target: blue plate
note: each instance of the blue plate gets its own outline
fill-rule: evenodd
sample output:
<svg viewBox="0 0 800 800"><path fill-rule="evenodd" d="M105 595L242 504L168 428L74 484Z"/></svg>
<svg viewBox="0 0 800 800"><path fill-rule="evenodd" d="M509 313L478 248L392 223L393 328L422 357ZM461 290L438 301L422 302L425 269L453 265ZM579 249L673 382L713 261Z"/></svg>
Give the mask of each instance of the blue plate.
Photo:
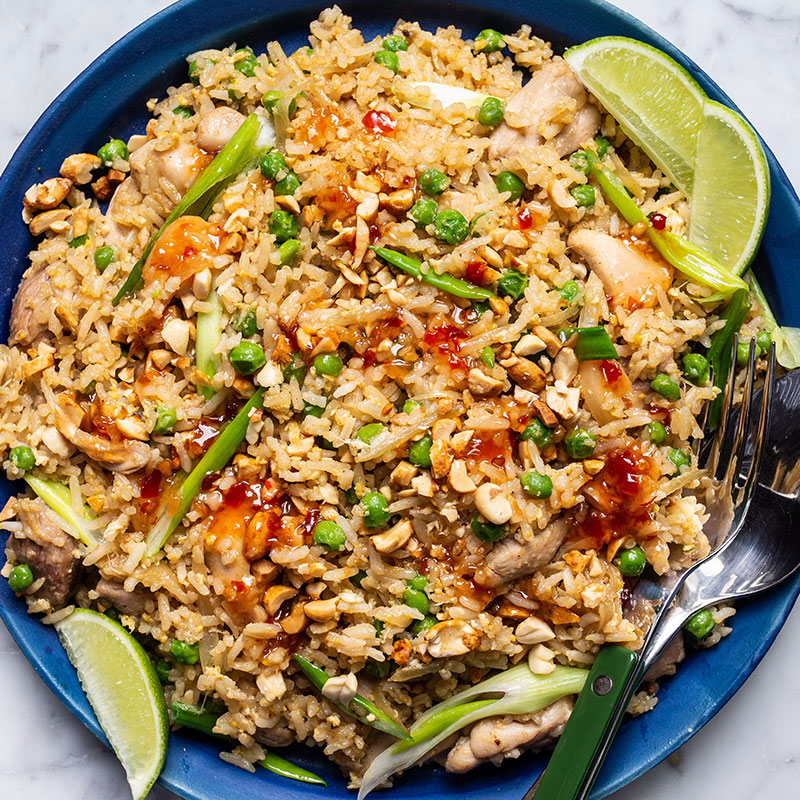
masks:
<svg viewBox="0 0 800 800"><path fill-rule="evenodd" d="M56 174L64 155L95 150L111 136L122 138L143 130L147 120L145 100L186 79L186 54L235 42L259 47L276 38L290 51L306 43L308 25L324 4L290 0L268 5L262 0L182 0L139 26L102 55L54 101L22 143L0 179L0 219L4 219L4 253L0 291L0 327L6 331L11 301L33 242L20 216L22 194L32 183ZM800 573L779 589L738 607L733 634L714 648L690 656L675 679L663 686L655 710L623 725L592 796L605 797L658 763L700 729L728 700L758 664L782 626L800 590ZM713 81L675 47L637 20L600 0L561 0L551 3L528 0L475 0L462 2L418 0L380 3L346 0L339 3L368 38L390 29L398 17L419 21L426 28L455 23L472 36L485 27L514 31L523 22L531 25L535 33L552 41L557 50L604 34L635 37L665 51L687 68L712 98L734 106ZM161 783L184 798L195 800L231 800L250 797L352 799L339 772L317 751L299 745L286 751L286 756L324 776L330 785L324 790L280 778L262 769L253 775L220 761L216 744L183 732L172 735ZM768 151L772 182L772 208L755 270L781 322L800 325L800 292L796 291L796 244L800 239L800 202L772 154ZM0 614L25 655L62 702L99 738L103 735L54 632L29 615L3 579L0 583ZM484 767L464 777L451 776L435 765L407 772L391 792L392 800L415 798L477 800L521 797L544 765L543 757L525 756L500 768ZM19 488L4 480L0 486L0 501Z"/></svg>

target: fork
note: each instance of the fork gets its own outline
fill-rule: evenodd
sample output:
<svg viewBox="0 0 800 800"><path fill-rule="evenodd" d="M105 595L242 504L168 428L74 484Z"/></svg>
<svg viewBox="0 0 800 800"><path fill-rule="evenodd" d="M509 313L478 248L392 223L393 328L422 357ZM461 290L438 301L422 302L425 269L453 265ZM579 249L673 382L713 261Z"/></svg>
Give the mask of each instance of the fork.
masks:
<svg viewBox="0 0 800 800"><path fill-rule="evenodd" d="M750 343L741 404L735 409L732 404L737 372L732 368L724 392L720 423L711 446L700 451L712 480L711 498L706 504L711 516L703 528L711 545L711 554L683 572L669 574L656 581L640 578L634 590L634 598L650 605L654 613L650 628L639 651L635 652L617 645L607 645L601 649L544 773L524 796L523 800L584 800L588 795L636 688L666 646L693 613L720 599L721 583L712 579L724 570L726 551L731 551L742 528L754 497L768 429L775 377L774 345L770 350L757 420L751 419L755 390L756 344L754 338ZM715 586L717 591L703 592L704 583ZM734 355L738 343L734 338Z"/></svg>

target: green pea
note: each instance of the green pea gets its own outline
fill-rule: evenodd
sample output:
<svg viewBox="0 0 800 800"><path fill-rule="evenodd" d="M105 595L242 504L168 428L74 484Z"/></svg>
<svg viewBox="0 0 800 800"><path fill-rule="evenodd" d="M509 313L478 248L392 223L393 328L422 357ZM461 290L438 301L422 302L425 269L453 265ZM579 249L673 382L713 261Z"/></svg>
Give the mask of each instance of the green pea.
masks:
<svg viewBox="0 0 800 800"><path fill-rule="evenodd" d="M362 581L367 575L366 571L360 569L358 572L349 578L350 582L359 588L361 588Z"/></svg>
<svg viewBox="0 0 800 800"><path fill-rule="evenodd" d="M684 629L688 631L696 640L701 640L710 634L714 628L715 624L711 611L707 609L703 609L693 614L684 625Z"/></svg>
<svg viewBox="0 0 800 800"><path fill-rule="evenodd" d="M180 117L185 118L189 118L193 116L195 112L191 106L180 105L173 108L173 114Z"/></svg>
<svg viewBox="0 0 800 800"><path fill-rule="evenodd" d="M594 205L596 200L595 191L591 185L587 184L580 184L570 188L570 194L575 200L578 207L590 207Z"/></svg>
<svg viewBox="0 0 800 800"><path fill-rule="evenodd" d="M112 139L104 145L98 150L97 154L105 166L111 166L115 160L120 160L127 161L129 157L129 151L127 145L122 140L116 139Z"/></svg>
<svg viewBox="0 0 800 800"><path fill-rule="evenodd" d="M262 105L270 114L274 114L275 109L282 96L282 92L275 90L270 90L265 92L261 101Z"/></svg>
<svg viewBox="0 0 800 800"><path fill-rule="evenodd" d="M248 49L240 49L235 52L233 56L240 55L241 57L234 61L234 68L247 77L254 77L256 68L258 65L258 60L252 51Z"/></svg>
<svg viewBox="0 0 800 800"><path fill-rule="evenodd" d="M276 196L293 195L300 186L301 182L298 177L294 172L289 172L280 180L275 183L274 189L274 193Z"/></svg>
<svg viewBox="0 0 800 800"><path fill-rule="evenodd" d="M369 424L362 426L358 431L356 435L359 440L367 444L373 441L384 430L384 426L379 423L369 423Z"/></svg>
<svg viewBox="0 0 800 800"><path fill-rule="evenodd" d="M415 222L416 227L423 228L433 223L436 217L438 209L436 201L430 198L426 197L416 201L407 214L410 219Z"/></svg>
<svg viewBox="0 0 800 800"><path fill-rule="evenodd" d="M284 156L278 151L273 149L262 155L259 160L260 171L264 177L270 180L275 180L279 174L287 168Z"/></svg>
<svg viewBox="0 0 800 800"><path fill-rule="evenodd" d="M255 343L250 341L242 341L230 351L229 358L231 364L238 374L245 375L250 375L263 367L266 362L266 357L263 348Z"/></svg>
<svg viewBox="0 0 800 800"><path fill-rule="evenodd" d="M524 492L528 495L538 499L546 499L551 496L553 488L552 479L548 476L532 470L526 470L520 477L520 482Z"/></svg>
<svg viewBox="0 0 800 800"><path fill-rule="evenodd" d="M323 353L316 356L313 362L313 367L317 374L337 377L343 371L343 362L340 356L335 353Z"/></svg>
<svg viewBox="0 0 800 800"><path fill-rule="evenodd" d="M685 378L694 385L702 385L706 383L710 375L710 368L708 360L702 355L695 353L688 353L684 355L682 362L682 371Z"/></svg>
<svg viewBox="0 0 800 800"><path fill-rule="evenodd" d="M575 280L570 279L563 284L558 290L560 295L567 303L571 304L576 301L580 294L580 288Z"/></svg>
<svg viewBox="0 0 800 800"><path fill-rule="evenodd" d="M384 496L379 492L374 491L366 494L362 497L360 503L365 527L370 528L380 528L385 527L391 516L388 510L388 502Z"/></svg>
<svg viewBox="0 0 800 800"><path fill-rule="evenodd" d="M552 432L550 428L546 426L538 419L535 419L526 426L520 434L519 439L523 441L533 441L541 450L552 442Z"/></svg>
<svg viewBox="0 0 800 800"><path fill-rule="evenodd" d="M297 352L292 354L290 362L283 367L282 371L284 379L288 384L293 379L297 381L298 385L302 385L305 375L305 369L301 353Z"/></svg>
<svg viewBox="0 0 800 800"><path fill-rule="evenodd" d="M373 59L375 62L385 67L396 74L399 69L399 60L396 52L388 50L380 50L374 54Z"/></svg>
<svg viewBox="0 0 800 800"><path fill-rule="evenodd" d="M165 659L160 659L156 662L155 667L159 680L163 684L167 684L171 682L169 678L169 673L172 667L171 663Z"/></svg>
<svg viewBox="0 0 800 800"><path fill-rule="evenodd" d="M609 145L609 141L604 137L599 134L594 137L594 141L598 157L602 159L607 152Z"/></svg>
<svg viewBox="0 0 800 800"><path fill-rule="evenodd" d="M500 540L505 535L505 528L501 525L494 524L489 522L477 515L472 517L471 525L471 529L478 539L484 542L494 542Z"/></svg>
<svg viewBox="0 0 800 800"><path fill-rule="evenodd" d="M770 333L762 330L757 334L756 338L756 342L757 346L762 353L767 353L771 347L772 338Z"/></svg>
<svg viewBox="0 0 800 800"><path fill-rule="evenodd" d="M429 579L423 575L418 575L413 578L407 581L407 586L410 588L421 591L424 590L429 583Z"/></svg>
<svg viewBox="0 0 800 800"><path fill-rule="evenodd" d="M485 127L495 127L503 121L504 115L504 106L500 99L493 97L487 97L481 105L478 114L478 122Z"/></svg>
<svg viewBox="0 0 800 800"><path fill-rule="evenodd" d="M293 215L282 209L277 209L270 214L268 221L268 227L269 231L275 238L278 244L296 236L298 231L298 226L296 218Z"/></svg>
<svg viewBox="0 0 800 800"><path fill-rule="evenodd" d="M188 644L181 640L177 639L173 639L170 648L170 653L177 662L190 666L196 664L199 659L199 644Z"/></svg>
<svg viewBox="0 0 800 800"><path fill-rule="evenodd" d="M16 593L20 593L29 587L33 582L34 577L30 566L26 564L18 564L14 566L9 574L8 580L9 588Z"/></svg>
<svg viewBox="0 0 800 800"><path fill-rule="evenodd" d="M684 467L689 467L691 463L691 458L687 453L680 449L674 448L668 454L668 458L676 468L674 474L675 476L680 475Z"/></svg>
<svg viewBox="0 0 800 800"><path fill-rule="evenodd" d="M420 407L420 404L412 400L408 399L404 402L402 410L406 414L411 414L416 409Z"/></svg>
<svg viewBox="0 0 800 800"><path fill-rule="evenodd" d="M485 29L480 31L475 40L474 49L479 52L485 52L487 53L501 51L505 46L505 42L503 36L497 31L493 29Z"/></svg>
<svg viewBox="0 0 800 800"><path fill-rule="evenodd" d="M325 410L325 406L319 406L309 403L305 403L301 415L303 419L310 417L321 418L323 415Z"/></svg>
<svg viewBox="0 0 800 800"><path fill-rule="evenodd" d="M518 176L511 172L507 171L503 171L496 176L495 183L498 193L503 193L508 192L510 195L506 202L514 202L522 197L525 189L525 184Z"/></svg>
<svg viewBox="0 0 800 800"><path fill-rule="evenodd" d="M494 350L488 345L482 349L479 356L480 361L488 368L493 368L496 362Z"/></svg>
<svg viewBox="0 0 800 800"><path fill-rule="evenodd" d="M421 173L418 178L418 184L421 191L428 196L436 196L441 194L446 190L449 185L449 178L439 170L434 168L429 168Z"/></svg>
<svg viewBox="0 0 800 800"><path fill-rule="evenodd" d="M744 366L748 363L749 357L750 344L749 341L740 341L737 345L737 364L740 366Z"/></svg>
<svg viewBox="0 0 800 800"><path fill-rule="evenodd" d="M596 443L596 441L592 434L583 429L577 429L564 438L564 447L568 455L574 459L583 459L587 458L593 453Z"/></svg>
<svg viewBox="0 0 800 800"><path fill-rule="evenodd" d="M497 281L497 287L498 293L502 296L508 296L515 300L519 299L524 294L529 282L529 278L518 271L513 269L508 269Z"/></svg>
<svg viewBox="0 0 800 800"><path fill-rule="evenodd" d="M103 273L106 268L115 260L115 252L113 248L109 246L103 246L95 250L93 258L95 265L100 273Z"/></svg>
<svg viewBox="0 0 800 800"><path fill-rule="evenodd" d="M31 448L27 446L22 445L11 448L9 455L9 460L19 469L23 471L30 471L35 465L35 457Z"/></svg>
<svg viewBox="0 0 800 800"><path fill-rule="evenodd" d="M662 445L666 440L667 436L667 432L666 428L662 422L656 420L649 423L647 427L648 437L652 443L658 446Z"/></svg>
<svg viewBox="0 0 800 800"><path fill-rule="evenodd" d="M437 214L433 224L434 228L434 236L438 239L452 246L459 244L467 238L469 231L469 224L465 217L458 211L453 209L446 209L441 211Z"/></svg>
<svg viewBox="0 0 800 800"><path fill-rule="evenodd" d="M424 591L417 590L409 587L403 592L403 600L404 604L425 614L429 611L430 603L428 598Z"/></svg>
<svg viewBox="0 0 800 800"><path fill-rule="evenodd" d="M650 382L651 389L667 399L675 401L679 399L681 395L680 388L668 375L663 374L659 374Z"/></svg>
<svg viewBox="0 0 800 800"><path fill-rule="evenodd" d="M284 266L291 265L295 260L301 248L301 242L295 238L290 238L281 243L278 249L278 253L281 265Z"/></svg>
<svg viewBox="0 0 800 800"><path fill-rule="evenodd" d="M328 520L322 520L315 525L312 533L313 541L317 544L321 545L333 551L338 551L344 544L346 540L346 536L344 530L337 524Z"/></svg>
<svg viewBox="0 0 800 800"><path fill-rule="evenodd" d="M171 432L174 428L177 422L177 414L175 409L170 407L159 406L155 408L156 414L156 418L152 432L157 435L162 435Z"/></svg>
<svg viewBox="0 0 800 800"><path fill-rule="evenodd" d="M569 163L576 171L580 171L588 176L591 172L591 171L585 151L579 150L571 154L569 159Z"/></svg>
<svg viewBox="0 0 800 800"><path fill-rule="evenodd" d="M402 35L396 34L392 34L384 37L382 44L383 49L394 52L401 51L408 51L408 46L406 40Z"/></svg>
<svg viewBox="0 0 800 800"><path fill-rule="evenodd" d="M88 233L82 235L77 237L73 237L68 243L70 248L77 248L85 244L88 240Z"/></svg>
<svg viewBox="0 0 800 800"><path fill-rule="evenodd" d="M438 619L432 615L428 614L421 620L415 620L412 624L409 629L412 634L416 636L419 636L425 633L436 624L438 623Z"/></svg>
<svg viewBox="0 0 800 800"><path fill-rule="evenodd" d="M637 576L641 574L646 564L646 558L643 549L638 546L634 546L633 548L622 550L614 560L620 572L623 576L630 577Z"/></svg>
<svg viewBox="0 0 800 800"><path fill-rule="evenodd" d="M431 467L431 458L430 453L432 445L432 437L427 434L410 444L408 453L409 461L416 466L427 468Z"/></svg>
<svg viewBox="0 0 800 800"><path fill-rule="evenodd" d="M237 315L234 319L232 323L234 329L241 334L243 338L250 338L256 334L257 330L257 316L254 309L249 309L244 312Z"/></svg>

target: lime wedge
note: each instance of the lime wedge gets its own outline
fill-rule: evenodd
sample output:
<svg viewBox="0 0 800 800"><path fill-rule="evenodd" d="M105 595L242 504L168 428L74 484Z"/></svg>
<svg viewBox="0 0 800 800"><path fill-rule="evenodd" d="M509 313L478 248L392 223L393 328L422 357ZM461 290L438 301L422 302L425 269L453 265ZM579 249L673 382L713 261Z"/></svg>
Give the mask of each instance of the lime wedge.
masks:
<svg viewBox="0 0 800 800"><path fill-rule="evenodd" d="M628 137L638 144L684 193L691 194L694 180L694 167L698 136L703 124L703 106L707 99L701 88L686 70L661 51L641 42L623 37L601 37L568 49L563 56L591 92L617 121Z"/></svg>
<svg viewBox="0 0 800 800"><path fill-rule="evenodd" d="M756 252L766 221L769 202L769 169L763 149L751 127L734 111L709 99L687 71L663 52L641 42L623 37L602 37L568 49L563 56L586 86L614 117L628 137L641 147L657 165L690 200L691 217L688 237L690 242L706 250L725 268L738 275L744 272Z"/></svg>
<svg viewBox="0 0 800 800"><path fill-rule="evenodd" d="M770 186L768 165L762 148L754 131L739 115L721 104L707 99L704 108L704 121L699 135L695 171L694 189L691 196L691 215L688 237L691 242L707 250L717 261L736 274L744 272L757 250L767 217Z"/></svg>
<svg viewBox="0 0 800 800"><path fill-rule="evenodd" d="M101 726L125 770L134 800L140 800L146 796L159 775L165 759L169 729L167 707L155 669L141 645L120 625L102 614L86 609L76 609L70 616L54 624Z"/></svg>

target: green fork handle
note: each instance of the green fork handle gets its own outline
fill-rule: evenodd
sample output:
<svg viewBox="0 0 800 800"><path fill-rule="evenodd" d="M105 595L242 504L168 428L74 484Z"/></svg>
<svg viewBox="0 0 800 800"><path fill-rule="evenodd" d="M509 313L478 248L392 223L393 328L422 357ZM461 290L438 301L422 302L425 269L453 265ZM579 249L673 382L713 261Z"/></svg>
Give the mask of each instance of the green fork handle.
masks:
<svg viewBox="0 0 800 800"><path fill-rule="evenodd" d="M595 758L597 751L607 747L624 715L617 710L623 701L626 706L632 692L631 679L639 660L637 654L618 645L609 645L601 649L555 749L541 778L525 796L524 800L574 800L585 797L593 782L602 761Z"/></svg>

